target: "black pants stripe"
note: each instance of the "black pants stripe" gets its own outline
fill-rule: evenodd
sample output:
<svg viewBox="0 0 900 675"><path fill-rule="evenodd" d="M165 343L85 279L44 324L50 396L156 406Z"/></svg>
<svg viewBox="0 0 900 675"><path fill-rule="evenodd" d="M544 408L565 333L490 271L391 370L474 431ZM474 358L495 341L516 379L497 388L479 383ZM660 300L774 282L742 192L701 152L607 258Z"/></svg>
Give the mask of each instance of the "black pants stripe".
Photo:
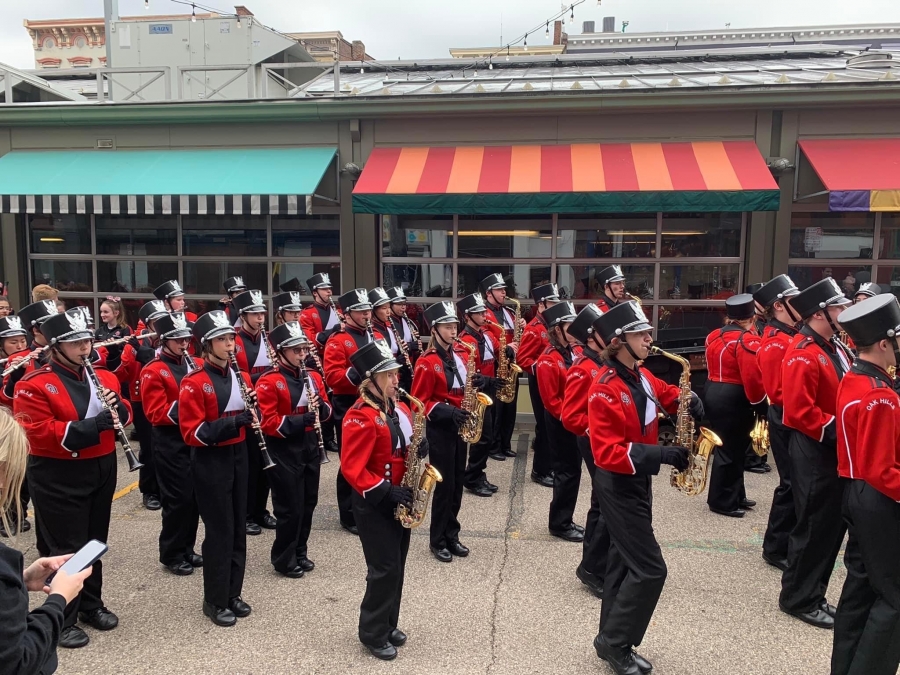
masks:
<svg viewBox="0 0 900 675"><path fill-rule="evenodd" d="M263 468L262 454L260 448L258 438L251 428L247 428L246 442L247 454L247 507L246 520L251 520L261 525L263 521L264 516L269 514L268 503L270 488L268 476L268 471Z"/></svg>
<svg viewBox="0 0 900 675"><path fill-rule="evenodd" d="M185 444L177 427L152 427L156 472L162 509L162 524L159 539L159 561L164 565L176 564L184 560L186 555L194 552L199 520L199 516L194 487L190 447Z"/></svg>
<svg viewBox="0 0 900 675"><path fill-rule="evenodd" d="M336 479L336 490L340 521L346 526L355 526L355 518L352 506L352 498L353 490L339 469ZM333 408L333 415L336 427L337 441L339 448L339 454L342 441L342 422L347 412L353 405L358 397L350 395L342 395L334 394L332 398Z"/></svg>
<svg viewBox="0 0 900 675"><path fill-rule="evenodd" d="M595 464L588 437L578 437L576 441L578 449L589 473L592 485L590 507L586 517L581 566L587 571L596 576L602 583L606 575L610 544L610 535L599 504L598 491L594 480L597 469Z"/></svg>
<svg viewBox="0 0 900 675"><path fill-rule="evenodd" d="M286 572L296 567L300 558L307 557L313 514L318 501L320 466L317 448L313 440L314 457L306 447L291 447L279 448L274 444L271 449L273 460L277 465L268 472L271 483L273 509L277 522L275 536L270 555L271 562L277 571Z"/></svg>
<svg viewBox="0 0 900 675"><path fill-rule="evenodd" d="M490 453L500 450L500 441L496 424L497 416L497 406L495 398L495 404L487 407L484 414L481 440L477 443L469 445L468 463L464 472L464 483L468 486L476 486L486 475L485 471Z"/></svg>
<svg viewBox="0 0 900 675"><path fill-rule="evenodd" d="M789 450L790 430L781 424L782 410L773 405L769 407L768 416L771 450L779 475L779 485L775 488L762 550L766 555L776 558L786 558L788 553L788 544L790 533L796 522L793 493L791 485L791 466Z"/></svg>
<svg viewBox="0 0 900 675"><path fill-rule="evenodd" d="M458 518L462 501L464 473L466 458L466 445L452 425L438 425L433 423L426 426L426 433L430 448L429 457L430 462L442 475L443 480L436 485L433 493L432 514L430 530L430 545L441 549L453 541L458 541L461 527Z"/></svg>
<svg viewBox="0 0 900 675"><path fill-rule="evenodd" d="M544 425L547 443L552 455L552 469L554 473L553 486L553 496L550 504L548 525L551 530L566 530L572 525L580 484L582 459L577 444L577 437L563 427L562 423L545 410L544 415Z"/></svg>
<svg viewBox="0 0 900 675"><path fill-rule="evenodd" d="M89 459L59 459L31 456L28 463L31 493L35 511L35 518L42 534L39 550L41 556L55 556L76 552L92 538L107 543L112 501L116 486L117 463L115 452L101 457ZM90 611L104 606L102 598L103 562L99 560L94 564L92 574L85 580L82 592L65 609L64 628L76 624L78 611Z"/></svg>
<svg viewBox="0 0 900 675"><path fill-rule="evenodd" d="M539 390L536 376L529 373L527 377L529 394L534 414L535 426L534 454L532 471L541 476L549 475L553 467L554 455L551 450L545 415L545 408Z"/></svg>
<svg viewBox="0 0 900 675"><path fill-rule="evenodd" d="M755 419L741 385L713 382L707 382L704 394L705 410L712 430L717 433L723 442L722 446L715 449L712 469L709 480L707 504L712 508L723 511L732 511L740 508L740 502L746 498L744 482L744 464L749 438Z"/></svg>
<svg viewBox="0 0 900 675"><path fill-rule="evenodd" d="M360 608L359 629L359 638L362 643L373 646L381 646L387 643L390 632L397 628L404 580L405 569L411 530L402 527L394 517L394 505L387 499L376 505L369 504L355 491L352 496L352 506L359 531L359 536L367 566L366 589Z"/></svg>
<svg viewBox="0 0 900 675"><path fill-rule="evenodd" d="M895 675L900 664L900 533L900 505L862 480L852 480L847 487L844 502L844 518L850 530L845 555L847 574L836 615L831 675Z"/></svg>
<svg viewBox="0 0 900 675"><path fill-rule="evenodd" d="M152 426L144 413L142 405L140 401L132 403L133 413L133 424L138 437L139 446L138 459L144 466L139 469L139 490L142 495L159 495L159 487L157 479L154 459L152 435Z"/></svg>
<svg viewBox="0 0 900 675"><path fill-rule="evenodd" d="M247 448L246 441L232 445L192 448L192 469L199 512L205 526L205 536L202 547L203 563L204 600L217 607L226 607L230 599L241 594L246 564L246 535L245 520L247 509Z"/></svg>

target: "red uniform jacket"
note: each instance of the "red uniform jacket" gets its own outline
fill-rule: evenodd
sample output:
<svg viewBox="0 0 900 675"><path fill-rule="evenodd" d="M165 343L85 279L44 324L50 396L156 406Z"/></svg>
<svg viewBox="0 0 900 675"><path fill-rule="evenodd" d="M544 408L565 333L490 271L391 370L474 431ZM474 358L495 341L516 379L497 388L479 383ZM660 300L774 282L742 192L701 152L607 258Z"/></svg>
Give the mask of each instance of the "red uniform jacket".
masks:
<svg viewBox="0 0 900 675"><path fill-rule="evenodd" d="M791 340L798 331L777 321L771 320L765 329L760 347L757 353L757 361L759 365L765 390L771 404L781 407L783 406L782 371L784 357L791 344Z"/></svg>
<svg viewBox="0 0 900 675"><path fill-rule="evenodd" d="M301 417L309 410L308 403L309 388L305 380L301 378L299 370L294 370L279 363L279 370L270 369L259 378L256 388L261 416L261 425L265 435L277 438L287 438L304 434L315 429L311 426L303 426ZM318 372L306 371L312 382L312 389L325 407L326 413L320 412L320 422L323 423L332 416L324 382Z"/></svg>
<svg viewBox="0 0 900 675"><path fill-rule="evenodd" d="M900 501L900 398L894 390L891 378L881 369L868 362L857 360L838 387L837 405L838 473L842 477L862 480L895 501Z"/></svg>
<svg viewBox="0 0 900 675"><path fill-rule="evenodd" d="M102 456L115 452L117 433L113 430L97 431L96 418L103 410L92 382L81 367L76 373L55 361L25 376L15 387L13 410L15 415L19 416L30 441L30 454L58 459L88 459ZM119 383L112 373L98 366L95 373L104 387L119 393ZM120 400L117 411L123 426L131 422L131 408L127 401Z"/></svg>
<svg viewBox="0 0 900 675"><path fill-rule="evenodd" d="M766 396L761 373L757 360L757 352L759 345L759 336L734 325L729 325L711 332L706 339L706 355L709 381L741 385L749 402L754 405L763 402Z"/></svg>
<svg viewBox="0 0 900 675"><path fill-rule="evenodd" d="M317 345L320 351L326 346L318 341L319 333L323 332L330 316L332 311L332 305L323 305L315 302L302 310L299 318L299 322L304 333L311 344ZM338 315L338 322L333 328L340 328L340 315Z"/></svg>
<svg viewBox="0 0 900 675"><path fill-rule="evenodd" d="M13 402L14 390L17 383L12 380L12 373L3 378L2 388L0 388L0 405L9 409L13 409ZM49 349L43 352L40 356L32 360L26 365L21 367L24 371L23 377L48 363L50 354ZM35 349L39 348L37 344L32 348L23 350L12 354L7 362L2 369L6 369L13 361L27 356Z"/></svg>
<svg viewBox="0 0 900 675"><path fill-rule="evenodd" d="M591 386L588 397L589 432L592 452L596 466L611 472L632 475L658 473L661 459L658 443L658 407L647 397L643 384L638 378L642 378L666 412L673 413L677 410L680 392L679 388L659 380L645 369L639 367L635 373L617 361L606 364Z"/></svg>
<svg viewBox="0 0 900 675"><path fill-rule="evenodd" d="M238 366L241 371L249 374L254 384L264 372L270 368L271 364L261 331L257 335L253 336L243 328L238 328L235 337L235 355Z"/></svg>
<svg viewBox="0 0 900 675"><path fill-rule="evenodd" d="M384 413L363 402L359 399L344 416L340 470L349 484L368 501L375 503L382 501L388 493L392 485L399 485L405 472L406 454L403 449L409 447L412 431L412 416L407 406L402 402L397 404L396 409L398 424L389 419ZM400 434L404 434L402 444Z"/></svg>
<svg viewBox="0 0 900 675"><path fill-rule="evenodd" d="M445 419L450 407L461 407L467 374L465 368L469 353L467 349L455 345L450 354L434 344L422 355L416 364L411 395L425 404L425 412L428 419L438 421ZM463 367L459 368L461 362Z"/></svg>
<svg viewBox="0 0 900 675"><path fill-rule="evenodd" d="M158 357L146 365L141 371L140 384L140 391L144 414L153 426L177 426L179 421L178 408L180 385L188 370L187 362L181 357L174 357L163 351ZM194 361L196 368L202 362Z"/></svg>
<svg viewBox="0 0 900 675"><path fill-rule="evenodd" d="M463 342L468 344L475 345L478 349L476 352L476 367L481 374L487 377L496 377L496 366L499 344L496 337L485 328L482 332L467 325L459 335L459 339ZM468 358L466 354L464 358Z"/></svg>
<svg viewBox="0 0 900 675"><path fill-rule="evenodd" d="M119 366L114 372L122 385L123 391L128 391L128 396L132 402L141 403L140 375L145 364L138 361L139 350L127 343L122 352ZM140 341L141 348L148 348L158 351L159 345L158 338L145 339Z"/></svg>
<svg viewBox="0 0 900 675"><path fill-rule="evenodd" d="M325 372L325 380L335 395L356 395L358 391L358 385L353 383L349 376L352 366L349 357L362 346L372 341L368 332L357 328L348 323L345 330L332 334L327 341L322 365Z"/></svg>
<svg viewBox="0 0 900 675"><path fill-rule="evenodd" d="M514 336L515 316L514 312L505 306L496 306L487 301L486 306L488 311L487 316L488 319L506 328L506 345L511 344ZM485 329L490 332L499 340L501 333L500 329L489 324Z"/></svg>
<svg viewBox="0 0 900 675"><path fill-rule="evenodd" d="M568 370L566 378L561 421L567 430L579 436L588 436L588 408L587 404L590 387L603 367L598 352L588 348L582 348L581 354L575 358L572 365Z"/></svg>
<svg viewBox="0 0 900 675"><path fill-rule="evenodd" d="M549 346L548 328L540 313L527 324L523 332L516 358L516 363L522 368L525 373L535 374L538 360L545 352Z"/></svg>
<svg viewBox="0 0 900 675"><path fill-rule="evenodd" d="M834 447L836 430L834 425L838 384L843 374L848 369L841 353L836 352L832 343L823 339L806 326L793 339L784 359L782 380L791 384L783 389L783 425L801 432L814 440Z"/></svg>
<svg viewBox="0 0 900 675"><path fill-rule="evenodd" d="M611 300L604 294L597 300L595 304L601 311L601 313L605 313L611 309L619 303Z"/></svg>
<svg viewBox="0 0 900 675"><path fill-rule="evenodd" d="M565 349L565 354L560 350L549 345L536 362L537 380L540 397L547 411L557 420L561 420L563 413L563 404L568 370L572 363L572 353Z"/></svg>
<svg viewBox="0 0 900 675"><path fill-rule="evenodd" d="M179 425L185 443L190 446L200 447L213 445L222 446L237 444L245 439L245 428L236 426L234 417L245 409L236 376L232 368L223 369L208 362L203 362L202 367L185 376L181 384L178 401ZM247 387L251 388L250 375L240 372Z"/></svg>

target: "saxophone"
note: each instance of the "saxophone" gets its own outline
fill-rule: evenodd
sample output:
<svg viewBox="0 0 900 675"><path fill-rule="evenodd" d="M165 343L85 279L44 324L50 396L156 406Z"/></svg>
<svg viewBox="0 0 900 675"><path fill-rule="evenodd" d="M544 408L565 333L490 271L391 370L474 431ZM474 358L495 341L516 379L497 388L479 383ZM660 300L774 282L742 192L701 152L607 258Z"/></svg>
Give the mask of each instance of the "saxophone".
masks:
<svg viewBox="0 0 900 675"><path fill-rule="evenodd" d="M520 343L523 331L521 324L522 315L521 310L521 304L516 298L507 298L509 302L513 303L515 308L514 317L514 333L513 342Z"/></svg>
<svg viewBox="0 0 900 675"><path fill-rule="evenodd" d="M496 399L504 403L511 403L515 397L515 389L516 381L523 371L520 366L510 361L506 354L506 331L500 324L486 319L487 324L495 327L500 330L499 344L499 349L497 357L497 369L496 376L502 383L495 393Z"/></svg>
<svg viewBox="0 0 900 675"><path fill-rule="evenodd" d="M478 443L481 437L485 412L487 407L493 404L491 398L482 392L476 391L474 384L476 352L477 346L463 342L458 338L454 338L455 342L466 348L469 352L466 368L467 372L462 409L471 414L470 418L459 428L459 436L466 442L472 444Z"/></svg>
<svg viewBox="0 0 900 675"><path fill-rule="evenodd" d="M650 349L650 355L662 355L682 365L682 373L679 380L680 393L677 414L675 444L689 449L689 466L682 473L673 467L670 478L670 484L680 492L689 496L697 496L705 490L710 468L709 460L715 447L722 446L722 441L714 432L704 427L700 427L698 437L694 433L694 423L689 409L691 400L690 375L690 363L684 358L662 350L655 346Z"/></svg>
<svg viewBox="0 0 900 675"><path fill-rule="evenodd" d="M768 424L766 419L762 415L757 415L754 426L750 433L751 446L754 452L757 456L764 457L771 449Z"/></svg>
<svg viewBox="0 0 900 675"><path fill-rule="evenodd" d="M420 400L413 397L403 389L398 389L400 395L408 400L413 411L413 434L407 450L406 469L400 484L411 489L413 493L413 500L411 508L399 503L395 511L395 516L402 526L408 529L413 529L421 526L427 512L429 498L436 484L443 480L439 471L419 457L418 450L425 436L425 406Z"/></svg>

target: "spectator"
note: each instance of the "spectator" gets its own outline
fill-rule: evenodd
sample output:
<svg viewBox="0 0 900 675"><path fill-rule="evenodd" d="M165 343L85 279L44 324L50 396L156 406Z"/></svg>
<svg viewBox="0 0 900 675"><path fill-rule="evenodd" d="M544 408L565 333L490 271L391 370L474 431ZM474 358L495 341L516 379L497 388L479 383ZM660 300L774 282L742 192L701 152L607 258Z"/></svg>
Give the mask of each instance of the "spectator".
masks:
<svg viewBox="0 0 900 675"><path fill-rule="evenodd" d="M66 312L65 303L59 299L59 291L56 289L46 284L38 284L32 291L32 302L36 302L44 300L55 300L59 313Z"/></svg>
<svg viewBox="0 0 900 675"><path fill-rule="evenodd" d="M4 296L0 296L0 318L8 316L13 313L12 310L11 305L8 298Z"/></svg>

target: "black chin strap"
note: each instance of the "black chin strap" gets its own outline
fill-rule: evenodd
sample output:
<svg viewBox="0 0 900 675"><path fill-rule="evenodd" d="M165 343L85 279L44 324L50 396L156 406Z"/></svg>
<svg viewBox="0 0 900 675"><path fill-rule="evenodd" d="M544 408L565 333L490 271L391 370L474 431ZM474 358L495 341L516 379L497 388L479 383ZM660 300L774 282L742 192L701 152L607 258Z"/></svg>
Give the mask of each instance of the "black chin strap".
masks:
<svg viewBox="0 0 900 675"><path fill-rule="evenodd" d="M60 356L60 357L73 366L77 369L84 365L79 361L79 362L74 361L65 355L61 349L59 343L52 346L53 352ZM87 357L90 358L90 353Z"/></svg>
<svg viewBox="0 0 900 675"><path fill-rule="evenodd" d="M832 330L835 338L841 331L839 327L835 323L828 311L828 305L822 310L828 323Z"/></svg>

